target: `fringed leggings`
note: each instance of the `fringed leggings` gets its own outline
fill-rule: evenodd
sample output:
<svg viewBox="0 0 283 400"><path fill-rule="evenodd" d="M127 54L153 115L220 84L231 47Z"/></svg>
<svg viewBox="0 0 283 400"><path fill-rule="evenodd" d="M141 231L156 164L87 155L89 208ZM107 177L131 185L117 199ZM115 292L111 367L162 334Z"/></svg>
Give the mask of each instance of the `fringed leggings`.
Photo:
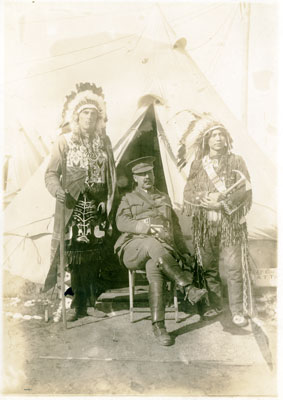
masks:
<svg viewBox="0 0 283 400"><path fill-rule="evenodd" d="M212 308L222 308L222 287L219 270L219 260L223 258L224 262L224 273L227 279L229 303L230 310L232 314L235 314L243 312L243 278L242 269L241 248L241 244L232 245L223 249L220 246L220 242L218 237L216 237L206 241L205 246L200 248L201 255L204 274L208 287L210 304Z"/></svg>

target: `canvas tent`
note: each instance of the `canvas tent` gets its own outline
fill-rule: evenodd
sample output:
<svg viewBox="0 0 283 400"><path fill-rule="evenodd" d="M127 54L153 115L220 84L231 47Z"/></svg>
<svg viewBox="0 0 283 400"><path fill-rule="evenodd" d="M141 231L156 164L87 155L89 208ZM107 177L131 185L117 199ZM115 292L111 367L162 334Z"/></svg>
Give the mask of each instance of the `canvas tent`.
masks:
<svg viewBox="0 0 283 400"><path fill-rule="evenodd" d="M16 120L14 120L7 124L6 129L7 134L4 139L3 161L3 181L4 207L10 203L18 192L23 188L33 174L38 168L44 159L44 158L49 152L49 147L45 142L43 138L38 134L31 136L20 122Z"/></svg>
<svg viewBox="0 0 283 400"><path fill-rule="evenodd" d="M180 208L187 171L178 171L176 158L179 140L187 125L188 111L209 112L226 126L234 139L234 151L244 156L251 175L254 195L254 204L248 218L250 238L254 240L267 240L272 243L272 268L276 259L274 253L276 237L276 203L275 199L276 177L274 167L226 106L186 51L186 42L184 38L176 39L162 15L156 8L148 20L146 28L141 36L116 37L116 42L106 34L100 34L92 37L92 43L104 43L100 51L103 56L90 59L72 66L68 71L54 68L54 73L44 74L44 67L40 66L35 84L29 89L30 103L36 107L36 102L44 96L46 115L47 120L55 109L58 116L65 95L80 81L91 81L102 87L105 95L108 119L107 132L112 141L116 163L118 168L118 180L122 181L126 173L123 166L130 157L148 154L149 148L158 158L160 176L158 180L167 191L176 209ZM49 267L49 254L52 226L52 216L54 212L54 201L44 187L43 178L46 160L5 211L4 267L13 274L22 276L35 282L43 283ZM50 51L54 54L68 48L71 40L55 42ZM182 217L180 222L189 237L189 220ZM52 67L47 63L46 67Z"/></svg>

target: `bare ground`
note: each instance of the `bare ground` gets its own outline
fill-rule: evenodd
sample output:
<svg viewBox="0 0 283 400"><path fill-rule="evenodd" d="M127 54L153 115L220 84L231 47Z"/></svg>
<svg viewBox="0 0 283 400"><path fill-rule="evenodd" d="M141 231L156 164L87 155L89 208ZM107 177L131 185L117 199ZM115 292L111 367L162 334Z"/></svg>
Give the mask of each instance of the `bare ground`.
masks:
<svg viewBox="0 0 283 400"><path fill-rule="evenodd" d="M273 371L267 366L268 359L255 339L250 327L240 329L232 326L228 310L214 321L201 321L197 315L180 312L181 322L176 324L173 312L166 313L166 326L176 342L170 347L159 347L152 334L146 295L141 293L137 295L135 322L131 324L129 320L127 289L103 294L97 307L103 312L95 312L89 308L90 316L73 323L68 323L68 330L64 329L62 322L54 323L52 318L45 322L46 299L33 287L24 291L21 297L5 295L3 303L3 333L4 389L5 394L57 395L62 394L115 395L204 396L208 395L221 396L229 395L242 396L276 396L276 335L275 292L267 289L258 294L257 299L264 330L269 339L269 347L273 360ZM48 303L50 318L57 309L59 299L54 299ZM28 318L36 316L43 319Z"/></svg>

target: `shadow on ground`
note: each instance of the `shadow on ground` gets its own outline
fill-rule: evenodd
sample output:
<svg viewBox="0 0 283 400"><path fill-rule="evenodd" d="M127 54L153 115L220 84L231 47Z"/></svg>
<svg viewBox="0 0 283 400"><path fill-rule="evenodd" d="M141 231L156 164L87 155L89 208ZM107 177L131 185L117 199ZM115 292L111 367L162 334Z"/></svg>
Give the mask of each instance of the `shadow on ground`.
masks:
<svg viewBox="0 0 283 400"><path fill-rule="evenodd" d="M174 345L170 347L160 347L152 334L150 316L147 299L147 287L138 285L135 301L134 323L130 323L128 291L127 287L114 289L103 294L99 299L96 310L88 308L89 316L68 324L68 330L64 329L62 322L54 323L53 318L59 304L59 299L53 295L52 301L36 291L26 293L20 297L5 297L3 302L4 374L5 392L11 394L23 394L44 395L48 394L93 395L211 396L272 396L276 394L276 368L271 372L254 337L250 326L241 329L233 326L227 305L223 314L211 321L202 321L198 315L188 312L188 308L180 305L179 324L174 320L174 310L168 306L166 314L167 329L174 338ZM264 310L261 315L269 340L270 351L276 359L276 320L273 313L273 318ZM259 304L263 305L262 296L271 296L268 303L270 308L272 293L259 294ZM47 307L49 311L49 319L46 323L44 319Z"/></svg>

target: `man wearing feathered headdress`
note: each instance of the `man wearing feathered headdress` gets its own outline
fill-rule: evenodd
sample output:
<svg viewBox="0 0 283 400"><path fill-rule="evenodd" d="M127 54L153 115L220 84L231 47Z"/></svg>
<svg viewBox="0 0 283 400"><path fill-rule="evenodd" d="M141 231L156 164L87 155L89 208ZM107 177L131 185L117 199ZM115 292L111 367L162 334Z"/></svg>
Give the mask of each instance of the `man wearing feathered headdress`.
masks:
<svg viewBox="0 0 283 400"><path fill-rule="evenodd" d="M76 85L76 90L66 97L62 115L62 133L55 142L45 176L46 187L52 196L56 197L56 204L54 229L51 247L51 266L45 282L44 290L49 290L57 282L57 267L59 255L60 225L60 211L63 205L65 209L65 237L66 259L68 267L71 273L71 284L74 295L72 306L76 312L69 318L74 320L87 315L87 304L94 306L96 298L102 291L99 280L107 252L106 249L108 233L111 222L112 208L116 184L116 176L111 142L105 131L106 113L104 98L101 88L89 83L81 83ZM62 177L65 182L65 189L62 188Z"/></svg>
<svg viewBox="0 0 283 400"><path fill-rule="evenodd" d="M194 116L182 138L179 153L179 165L183 168L186 164L193 148L195 155L184 191L184 210L187 215L192 215L192 224L194 245L198 262L203 272L204 281L208 292L208 300L203 311L204 318L212 318L218 315L222 310L222 291L219 270L219 260L222 256L225 248L225 270L227 278L229 303L233 323L239 326L244 326L248 323L246 318L251 301L251 288L249 278L247 255L247 226L244 218L252 205L252 194L249 174L244 160L238 155L231 152L232 146L232 138L224 126L216 121L208 114Z"/></svg>

